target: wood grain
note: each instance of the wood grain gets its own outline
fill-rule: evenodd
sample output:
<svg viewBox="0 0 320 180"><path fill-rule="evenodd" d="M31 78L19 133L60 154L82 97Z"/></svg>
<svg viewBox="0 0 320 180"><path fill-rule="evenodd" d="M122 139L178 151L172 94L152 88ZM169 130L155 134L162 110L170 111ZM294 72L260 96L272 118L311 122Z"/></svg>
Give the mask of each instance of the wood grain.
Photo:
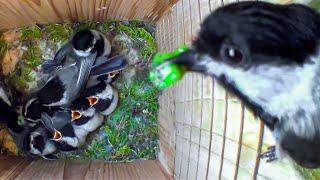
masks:
<svg viewBox="0 0 320 180"><path fill-rule="evenodd" d="M41 24L63 22L71 22L99 20L107 19L112 20L118 20L135 19L155 22L178 1L176 0L102 0L26 0L0 0L0 29L5 29L27 25L31 25L37 23Z"/></svg>
<svg viewBox="0 0 320 180"><path fill-rule="evenodd" d="M64 170L65 162L64 160L51 161L41 160L36 160L38 161L34 161L22 171L16 179L21 180L37 179L38 180L54 180L63 179Z"/></svg>
<svg viewBox="0 0 320 180"><path fill-rule="evenodd" d="M25 158L24 157L12 156L0 156L0 179L13 179L11 178L18 174L16 170L22 168L20 167L25 167L27 164L27 162Z"/></svg>
<svg viewBox="0 0 320 180"><path fill-rule="evenodd" d="M70 160L66 161L65 165L63 178L66 180L76 180L83 179L85 176L88 170L90 165L90 161L71 160Z"/></svg>
<svg viewBox="0 0 320 180"><path fill-rule="evenodd" d="M52 161L40 160L29 162L23 157L15 157L17 156L8 157L0 156L0 180L4 179L8 180L15 179L22 180L20 179L55 180L78 180L82 179L89 180L101 180L105 179L116 180L150 180L148 179L160 180L173 179L164 172L160 164L157 160L141 160L130 163L109 163L99 160L90 161L72 160L62 160Z"/></svg>

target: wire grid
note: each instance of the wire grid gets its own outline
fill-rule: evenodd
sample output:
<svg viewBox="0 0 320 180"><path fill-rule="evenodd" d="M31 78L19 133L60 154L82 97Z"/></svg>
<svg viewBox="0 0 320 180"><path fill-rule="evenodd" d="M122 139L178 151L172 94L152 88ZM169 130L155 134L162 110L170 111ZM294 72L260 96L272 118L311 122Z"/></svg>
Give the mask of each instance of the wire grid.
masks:
<svg viewBox="0 0 320 180"><path fill-rule="evenodd" d="M166 134L166 136L160 136L160 160L175 179L241 179L246 178L257 179L259 172L260 157L264 133L264 124L256 119L256 141L259 145L254 145L246 143L248 138L244 134L248 128L247 118L253 118L253 116L238 99L224 89L209 77L193 73L187 73L182 81L179 82L173 87L164 92L160 99L161 108L159 114L160 130L160 134ZM163 52L172 50L181 44L190 44L193 38L198 31L200 22L213 10L218 7L228 3L234 2L237 0L181 0L157 23L157 37L159 50ZM243 151L250 152L252 159L250 164L241 163L244 155Z"/></svg>

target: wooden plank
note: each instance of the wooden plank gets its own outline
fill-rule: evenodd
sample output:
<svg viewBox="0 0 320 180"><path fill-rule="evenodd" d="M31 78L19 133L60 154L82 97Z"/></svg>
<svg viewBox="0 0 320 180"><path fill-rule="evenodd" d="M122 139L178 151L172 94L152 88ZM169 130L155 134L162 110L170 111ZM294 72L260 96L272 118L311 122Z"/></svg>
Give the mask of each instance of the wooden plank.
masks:
<svg viewBox="0 0 320 180"><path fill-rule="evenodd" d="M89 168L86 174L84 179L87 180L100 180L100 179L102 180L104 175L104 165L105 165L103 161L102 161L96 160L98 161L91 161Z"/></svg>
<svg viewBox="0 0 320 180"><path fill-rule="evenodd" d="M102 20L102 17L112 20L135 19L155 22L177 2L177 0L63 0L59 1L51 0L39 0L35 1L27 0L23 1L19 0L0 0L0 29L5 29L37 23L41 24L50 23L69 22L95 20Z"/></svg>
<svg viewBox="0 0 320 180"><path fill-rule="evenodd" d="M7 180L12 180L16 179L17 176L30 164L30 161L29 161L26 159L24 160L20 163L19 164L14 170L6 179Z"/></svg>
<svg viewBox="0 0 320 180"><path fill-rule="evenodd" d="M90 161L72 160L67 160L65 165L64 174L63 178L66 180L76 180L83 179L85 176L88 170L90 165Z"/></svg>
<svg viewBox="0 0 320 180"><path fill-rule="evenodd" d="M23 157L13 156L0 156L0 179L8 179L15 171L18 167L25 164L26 160L27 159Z"/></svg>
<svg viewBox="0 0 320 180"><path fill-rule="evenodd" d="M27 180L31 179L44 180L52 180L63 179L63 175L64 171L65 161L63 160L50 161L44 160L36 160L38 161L34 161L22 171L21 172L17 177L16 179Z"/></svg>

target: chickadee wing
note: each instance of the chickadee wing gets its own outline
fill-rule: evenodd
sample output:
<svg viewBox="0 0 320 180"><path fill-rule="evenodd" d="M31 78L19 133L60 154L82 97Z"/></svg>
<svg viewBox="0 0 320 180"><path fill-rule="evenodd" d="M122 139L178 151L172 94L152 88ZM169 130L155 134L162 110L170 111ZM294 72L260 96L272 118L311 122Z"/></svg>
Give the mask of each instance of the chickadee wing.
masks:
<svg viewBox="0 0 320 180"><path fill-rule="evenodd" d="M55 128L54 127L54 123L53 125L52 119L46 112L42 112L44 113L41 113L41 121L42 123L48 131L53 132L54 132Z"/></svg>
<svg viewBox="0 0 320 180"><path fill-rule="evenodd" d="M120 55L116 56L111 58L112 59L106 60L106 57L100 57L96 60L101 64L97 64L93 67L92 68L90 75L91 76L99 76L107 74L114 72L119 71L125 68L126 64L126 59L127 59L125 55Z"/></svg>
<svg viewBox="0 0 320 180"><path fill-rule="evenodd" d="M61 47L55 55L53 59L54 63L56 64L60 64L62 63L64 58L66 55L67 54L73 51L72 49L72 45L71 47L70 42L66 43L63 47Z"/></svg>
<svg viewBox="0 0 320 180"><path fill-rule="evenodd" d="M78 89L83 89L85 86L89 77L92 67L93 63L94 64L96 56L96 52L95 54L92 54L89 56L78 60L81 62L76 64L80 66L79 69L79 75L78 73L77 81L75 87L78 91Z"/></svg>
<svg viewBox="0 0 320 180"><path fill-rule="evenodd" d="M55 129L59 130L66 126L69 123L71 123L71 117L70 112L66 111L58 111L60 112L56 112L53 117L52 120L53 125Z"/></svg>
<svg viewBox="0 0 320 180"><path fill-rule="evenodd" d="M53 72L54 70L60 66L63 66L64 60L66 58L66 54L72 52L72 48L70 44L71 43L67 43L62 48L61 47L55 55L53 59L54 60L47 60L43 63L41 67L42 67L42 71L47 74L49 74Z"/></svg>

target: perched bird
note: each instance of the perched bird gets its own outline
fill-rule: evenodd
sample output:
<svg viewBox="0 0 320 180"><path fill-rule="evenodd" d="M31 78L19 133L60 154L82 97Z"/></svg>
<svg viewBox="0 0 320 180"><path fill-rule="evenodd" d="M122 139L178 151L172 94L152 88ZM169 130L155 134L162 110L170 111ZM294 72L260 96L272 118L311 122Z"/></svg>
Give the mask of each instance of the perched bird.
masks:
<svg viewBox="0 0 320 180"><path fill-rule="evenodd" d="M277 143L276 148L276 155L281 158L286 155L302 166L310 168L315 168L320 166L320 77L320 15L311 8L299 4L279 5L256 1L235 3L219 8L210 14L203 22L197 38L193 43L192 49L171 61L186 67L190 71L194 71L209 75L217 79L228 89L234 92L267 126L272 132Z"/></svg>
<svg viewBox="0 0 320 180"><path fill-rule="evenodd" d="M91 107L92 107L98 112L106 116L110 114L114 111L117 106L118 102L118 93L116 89L115 89L109 84L103 81L100 82L100 83L87 89L84 95L88 100Z"/></svg>
<svg viewBox="0 0 320 180"><path fill-rule="evenodd" d="M111 45L109 41L104 34L96 30L90 29L92 30L82 30L76 33L69 42L65 44L62 48L59 49L55 56L53 60L47 60L42 66L43 71L46 73L50 73L57 69L73 63L78 59L82 57L86 57L90 55L95 52L97 53L97 57L108 57L111 52ZM102 63L107 59L101 59L96 62L96 64Z"/></svg>

